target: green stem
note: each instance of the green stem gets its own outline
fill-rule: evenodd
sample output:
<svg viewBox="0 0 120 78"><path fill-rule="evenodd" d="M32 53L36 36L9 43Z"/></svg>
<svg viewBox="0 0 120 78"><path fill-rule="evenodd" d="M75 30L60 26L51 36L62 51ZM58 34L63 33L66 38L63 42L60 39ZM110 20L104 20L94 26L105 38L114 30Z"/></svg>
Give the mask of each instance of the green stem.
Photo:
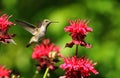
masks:
<svg viewBox="0 0 120 78"><path fill-rule="evenodd" d="M76 55L78 58L78 45L76 45Z"/></svg>
<svg viewBox="0 0 120 78"><path fill-rule="evenodd" d="M45 72L43 78L47 78L47 75L49 71L49 67L47 67Z"/></svg>
<svg viewBox="0 0 120 78"><path fill-rule="evenodd" d="M34 74L33 78L36 78L39 72L37 69L35 72L35 76Z"/></svg>

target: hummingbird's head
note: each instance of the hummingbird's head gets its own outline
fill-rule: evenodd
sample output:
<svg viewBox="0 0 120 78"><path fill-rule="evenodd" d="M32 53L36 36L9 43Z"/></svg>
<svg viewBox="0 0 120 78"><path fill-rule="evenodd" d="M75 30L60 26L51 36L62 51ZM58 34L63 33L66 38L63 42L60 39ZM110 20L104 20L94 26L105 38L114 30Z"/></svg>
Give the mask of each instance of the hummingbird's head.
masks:
<svg viewBox="0 0 120 78"><path fill-rule="evenodd" d="M42 24L43 25L47 27L49 27L47 26L51 23L59 23L56 21L51 21L47 19L45 19Z"/></svg>
<svg viewBox="0 0 120 78"><path fill-rule="evenodd" d="M43 21L43 23L46 27L47 26L51 23L52 23L50 20L46 19Z"/></svg>

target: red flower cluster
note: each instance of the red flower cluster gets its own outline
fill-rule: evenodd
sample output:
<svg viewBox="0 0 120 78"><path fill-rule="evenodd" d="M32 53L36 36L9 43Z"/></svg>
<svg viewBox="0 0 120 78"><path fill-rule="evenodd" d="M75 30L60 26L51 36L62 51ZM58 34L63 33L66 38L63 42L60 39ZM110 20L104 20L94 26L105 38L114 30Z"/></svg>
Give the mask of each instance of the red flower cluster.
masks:
<svg viewBox="0 0 120 78"><path fill-rule="evenodd" d="M84 46L87 48L90 48L91 46L91 45L86 43L84 40L86 36L87 32L92 32L92 28L89 28L88 25L89 22L86 22L85 24L85 20L78 20L80 19L73 21L69 21L70 25L70 26L65 27L65 31L68 32L70 32L70 35L72 38L73 39L72 42L66 44L66 47L72 47L74 44Z"/></svg>
<svg viewBox="0 0 120 78"><path fill-rule="evenodd" d="M98 74L98 73L94 68L94 67L96 64L97 63L92 64L92 61L84 57L78 58L75 56L71 58L65 58L64 61L65 63L59 66L64 70L65 70L65 76L60 77L63 78L85 78L91 75L89 74L91 73Z"/></svg>
<svg viewBox="0 0 120 78"><path fill-rule="evenodd" d="M0 66L0 78L10 78L10 74L11 70L7 69L6 70L4 66Z"/></svg>
<svg viewBox="0 0 120 78"><path fill-rule="evenodd" d="M9 21L8 21L11 16L9 16L5 14L3 14L0 18L0 42L4 43L8 43L11 42L16 43L11 39L16 35L12 34L8 34L8 30L10 27L10 25L15 25L15 24Z"/></svg>
<svg viewBox="0 0 120 78"><path fill-rule="evenodd" d="M60 51L59 47L55 46L52 42L51 44L49 39L44 39L46 40L43 40L41 44L36 46L34 49L34 51L32 55L32 58L35 59L40 62L40 67L43 68L49 67L50 69L54 69L54 65L56 58L57 60L59 56L60 58L59 49Z"/></svg>

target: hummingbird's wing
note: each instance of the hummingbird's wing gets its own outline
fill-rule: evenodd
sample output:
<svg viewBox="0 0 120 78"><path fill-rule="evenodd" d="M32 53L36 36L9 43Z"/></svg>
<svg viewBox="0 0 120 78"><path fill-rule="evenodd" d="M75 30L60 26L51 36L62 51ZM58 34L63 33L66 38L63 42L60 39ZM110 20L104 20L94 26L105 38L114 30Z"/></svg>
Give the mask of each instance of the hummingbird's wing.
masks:
<svg viewBox="0 0 120 78"><path fill-rule="evenodd" d="M18 20L14 20L26 30L32 34L34 33L35 26L29 23L22 21Z"/></svg>
<svg viewBox="0 0 120 78"><path fill-rule="evenodd" d="M39 29L42 25L42 22L40 21L38 21L37 26Z"/></svg>

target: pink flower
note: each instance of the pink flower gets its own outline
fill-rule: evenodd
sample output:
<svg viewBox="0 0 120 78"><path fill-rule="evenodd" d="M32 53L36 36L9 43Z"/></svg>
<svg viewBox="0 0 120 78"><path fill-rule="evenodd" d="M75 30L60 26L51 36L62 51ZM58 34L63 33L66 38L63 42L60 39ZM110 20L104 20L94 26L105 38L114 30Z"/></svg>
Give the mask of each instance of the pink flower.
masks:
<svg viewBox="0 0 120 78"><path fill-rule="evenodd" d="M10 74L11 70L7 69L6 70L4 66L0 66L0 78L10 78Z"/></svg>
<svg viewBox="0 0 120 78"><path fill-rule="evenodd" d="M52 42L51 44L49 39L44 39L46 40L43 40L41 44L36 46L34 49L34 51L32 55L32 58L35 59L40 62L40 67L42 68L46 67L50 67L50 69L54 69L54 66L53 66L55 62L56 59L59 59L56 57L60 57L60 55L59 50L60 50L58 46L55 46Z"/></svg>
<svg viewBox="0 0 120 78"><path fill-rule="evenodd" d="M81 20L79 19L74 21L70 20L69 22L70 24L71 25L64 28L65 31L70 33L70 35L72 38L72 42L66 44L66 47L72 47L74 44L84 46L87 48L90 48L91 46L91 45L86 43L84 40L88 32L92 32L92 28L89 28L88 25L89 22L84 21L86 20Z"/></svg>
<svg viewBox="0 0 120 78"><path fill-rule="evenodd" d="M96 64L97 63L92 64L92 61L84 57L78 58L75 56L71 58L65 58L64 61L65 63L60 65L60 66L65 72L65 76L61 76L64 78L85 78L91 75L89 74L91 73L98 74L98 73L94 68L94 67Z"/></svg>
<svg viewBox="0 0 120 78"><path fill-rule="evenodd" d="M10 25L15 25L15 24L9 21L8 21L11 16L9 16L5 14L3 14L0 18L0 42L5 43L10 43L8 42L16 43L11 39L16 35L14 34L8 34L8 30L10 27Z"/></svg>

